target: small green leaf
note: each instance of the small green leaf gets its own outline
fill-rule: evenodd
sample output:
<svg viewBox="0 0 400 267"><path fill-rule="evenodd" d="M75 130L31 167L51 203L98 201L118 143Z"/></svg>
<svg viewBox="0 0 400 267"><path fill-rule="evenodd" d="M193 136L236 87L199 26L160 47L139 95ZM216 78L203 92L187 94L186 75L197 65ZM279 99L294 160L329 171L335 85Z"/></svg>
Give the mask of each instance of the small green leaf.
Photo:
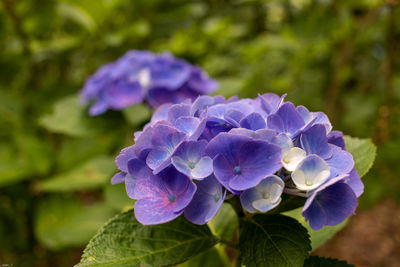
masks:
<svg viewBox="0 0 400 267"><path fill-rule="evenodd" d="M326 258L315 256L311 256L305 261L304 266L305 267L353 267L356 265L349 264L345 261L336 259Z"/></svg>
<svg viewBox="0 0 400 267"><path fill-rule="evenodd" d="M298 222L294 219L286 216L280 215L258 214L250 218L246 218L241 221L241 230L239 240L240 255L242 256L244 265L248 267L257 266L302 266L305 260L309 255L311 248L309 236L306 229Z"/></svg>
<svg viewBox="0 0 400 267"><path fill-rule="evenodd" d="M41 182L37 186L38 190L48 192L62 192L86 189L96 188L106 183L111 179L112 175L116 168L113 158L108 156L99 156L70 171L55 176Z"/></svg>
<svg viewBox="0 0 400 267"><path fill-rule="evenodd" d="M312 230L311 228L302 215L302 208L297 208L299 209L292 210L284 213L282 214L293 218L297 220L307 229L310 236L312 250L316 249L330 239L339 231L346 226L347 222L347 220L346 220L341 223L337 225L331 226L325 226L321 229L317 231Z"/></svg>
<svg viewBox="0 0 400 267"><path fill-rule="evenodd" d="M360 177L363 177L369 170L372 166L376 155L376 147L370 139L361 139L348 136L344 136L346 146L346 150L350 152L353 156L355 163L355 167Z"/></svg>
<svg viewBox="0 0 400 267"><path fill-rule="evenodd" d="M238 218L234 210L231 205L227 203L223 203L220 209L217 214L212 220L208 222L208 225L213 233L215 235L219 237L229 241L232 237L235 230L238 227L239 223Z"/></svg>
<svg viewBox="0 0 400 267"><path fill-rule="evenodd" d="M122 111L125 117L130 124L135 126L146 121L150 118L151 114L151 112L148 106L143 104L138 104L127 108Z"/></svg>
<svg viewBox="0 0 400 267"><path fill-rule="evenodd" d="M81 261L77 266L128 266L132 267L137 266L163 266L181 263L210 248L216 244L217 240L212 234L207 226L201 226L190 223L182 216L169 223L151 226L145 226L136 221L133 210L131 210L120 214L110 220L89 243L84 252Z"/></svg>
<svg viewBox="0 0 400 267"><path fill-rule="evenodd" d="M99 227L101 227L113 213L112 209L103 204L96 204L89 206L83 206L78 199L70 198L57 198L53 197L42 200L37 209L34 228L36 237L42 244L51 249L59 249L72 246L79 246L88 242L90 238L94 235Z"/></svg>

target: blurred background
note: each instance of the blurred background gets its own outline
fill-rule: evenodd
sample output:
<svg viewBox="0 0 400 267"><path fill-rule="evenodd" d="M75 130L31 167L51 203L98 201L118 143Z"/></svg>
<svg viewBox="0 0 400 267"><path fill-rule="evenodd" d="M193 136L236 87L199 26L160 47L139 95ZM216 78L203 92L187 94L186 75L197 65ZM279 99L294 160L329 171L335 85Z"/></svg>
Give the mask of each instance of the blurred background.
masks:
<svg viewBox="0 0 400 267"><path fill-rule="evenodd" d="M140 129L151 113L145 106L136 106L120 112L110 112L95 118L88 117L86 108L77 105L77 94L86 79L102 65L118 58L130 49L146 49L154 51L168 51L202 67L221 84L218 93L227 96L253 97L263 92L288 93L287 99L315 111L325 111L335 127L348 135L372 138L378 149L375 165L363 179L366 187L357 212L342 231L313 254L341 258L359 266L400 266L400 163L400 11L399 0L194 0L0 0L0 264L13 264L17 266L71 266L79 261L84 246L101 225L116 213L133 205L125 195L123 186L110 186L109 179L117 171L113 160L121 148L132 144L134 131Z"/></svg>

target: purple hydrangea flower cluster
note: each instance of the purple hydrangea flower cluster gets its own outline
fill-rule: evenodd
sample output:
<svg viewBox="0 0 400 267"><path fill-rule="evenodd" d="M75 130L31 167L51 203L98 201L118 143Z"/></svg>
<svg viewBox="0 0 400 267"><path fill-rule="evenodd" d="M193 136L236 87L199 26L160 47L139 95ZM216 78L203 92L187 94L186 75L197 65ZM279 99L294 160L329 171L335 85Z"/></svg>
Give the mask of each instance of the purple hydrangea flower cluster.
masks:
<svg viewBox="0 0 400 267"><path fill-rule="evenodd" d="M185 60L173 57L170 53L163 53L157 54L146 51L131 50L114 62L104 65L94 74L87 80L81 92L81 96L82 102L86 104L95 102L90 108L89 112L92 116L104 113L107 109L120 110L135 104L146 102L149 106L154 108L166 103L180 103L188 98L194 100L200 95L208 94L216 90L218 86L215 80L211 79L207 74L198 67L190 64Z"/></svg>
<svg viewBox="0 0 400 267"><path fill-rule="evenodd" d="M193 103L189 100L179 104L164 104L157 109L149 123L144 127L143 131L135 133L135 144L122 150L116 161L120 171L112 179L112 183L125 182L127 195L135 200L135 214L138 221L145 225L165 223L183 214L190 221L196 224L204 224L214 217L224 200L237 195L244 209L249 213L266 212L280 205L283 193L307 198L302 213L312 229L317 230L326 225L336 225L355 212L357 199L363 193L363 185L355 169L352 155L346 151L342 132L334 131L326 115L321 112L311 112L303 106L296 107L293 103L284 101L285 96L280 97L274 94L263 94L254 99L241 99L233 98L226 100L222 97L199 96Z"/></svg>

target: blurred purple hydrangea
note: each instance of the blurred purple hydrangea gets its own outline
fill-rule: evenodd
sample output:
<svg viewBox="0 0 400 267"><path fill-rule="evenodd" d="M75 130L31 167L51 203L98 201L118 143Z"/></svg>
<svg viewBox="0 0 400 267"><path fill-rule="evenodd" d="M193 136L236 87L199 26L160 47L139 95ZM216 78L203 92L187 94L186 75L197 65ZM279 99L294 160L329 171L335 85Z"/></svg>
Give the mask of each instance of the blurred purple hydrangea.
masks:
<svg viewBox="0 0 400 267"><path fill-rule="evenodd" d="M246 99L200 96L193 103L190 99L178 104L163 104L156 110L150 122L144 127L143 131L135 133L135 144L122 150L116 161L120 172L112 178L112 183L125 182L127 193L130 197L137 200L135 207L136 218L143 224L157 224L172 220L183 213L188 220L197 224L204 224L213 218L226 198L237 197L246 211L250 213L266 212L280 205L282 194L288 194L305 197L303 215L313 229L317 230L326 225L334 225L341 222L354 212L357 205L357 199L363 192L363 185L355 169L352 155L346 151L342 132L334 131L326 115L320 112L311 112L302 106L296 107L293 103L284 101L285 95L281 97L274 94L263 94L254 99Z"/></svg>
<svg viewBox="0 0 400 267"><path fill-rule="evenodd" d="M170 53L163 53L157 54L147 51L131 50L117 60L103 66L87 80L81 92L81 101L86 104L93 103L89 111L90 115L95 116L103 113L109 109L120 110L139 103L145 102L151 107L155 108L165 103L179 103L187 99L195 100L200 95L208 94L216 90L218 86L215 80L211 79L205 72L198 67L190 64L185 60L173 57Z"/></svg>

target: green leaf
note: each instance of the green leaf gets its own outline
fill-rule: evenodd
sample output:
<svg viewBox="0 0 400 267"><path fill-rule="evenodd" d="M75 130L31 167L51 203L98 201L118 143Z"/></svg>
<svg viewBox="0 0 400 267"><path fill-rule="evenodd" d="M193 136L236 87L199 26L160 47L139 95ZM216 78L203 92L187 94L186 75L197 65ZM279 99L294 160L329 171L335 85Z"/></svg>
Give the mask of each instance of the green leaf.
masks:
<svg viewBox="0 0 400 267"><path fill-rule="evenodd" d="M50 171L51 165L51 156L49 143L36 136L20 133L16 133L13 142L0 142L0 186L6 186L23 180L32 178L39 175L45 175Z"/></svg>
<svg viewBox="0 0 400 267"><path fill-rule="evenodd" d="M116 168L113 158L108 156L99 156L70 171L57 175L41 182L37 184L38 190L48 192L62 192L86 189L96 188L106 183L111 179L112 175Z"/></svg>
<svg viewBox="0 0 400 267"><path fill-rule="evenodd" d="M113 208L119 211L128 210L132 208L134 204L134 200L128 197L125 187L125 183L121 183L119 184L114 184L116 185L109 184L104 187L104 197L107 204L108 205Z"/></svg>
<svg viewBox="0 0 400 267"><path fill-rule="evenodd" d="M77 5L70 4L64 3L57 3L57 8L61 15L66 18L70 19L80 25L88 31L88 32L93 33L96 29L97 27L95 22L88 12L87 12L82 8Z"/></svg>
<svg viewBox="0 0 400 267"><path fill-rule="evenodd" d="M241 221L241 228L239 240L240 255L243 259L243 264L248 267L257 266L302 266L304 261L308 256L311 249L310 240L306 229L298 222L294 219L286 216L280 215L258 214L250 218L246 218Z"/></svg>
<svg viewBox="0 0 400 267"><path fill-rule="evenodd" d="M353 267L356 265L349 264L345 261L336 259L326 258L315 256L311 256L305 261L304 266L305 267L350 267L354 266Z"/></svg>
<svg viewBox="0 0 400 267"><path fill-rule="evenodd" d="M238 227L239 223L238 218L234 210L231 205L227 203L223 203L220 209L217 214L212 220L208 222L208 225L213 233L215 235L226 240L231 240L231 239L236 228Z"/></svg>
<svg viewBox="0 0 400 267"><path fill-rule="evenodd" d="M268 212L270 214L278 214L287 211L295 209L299 207L304 206L306 199L303 197L296 196L285 194L283 194L281 203L275 208Z"/></svg>
<svg viewBox="0 0 400 267"><path fill-rule="evenodd" d="M142 104L138 104L133 106L132 106L123 110L123 114L130 124L135 125L133 126L139 125L149 119L151 115L151 112L147 105Z"/></svg>
<svg viewBox="0 0 400 267"><path fill-rule="evenodd" d="M346 150L350 152L353 156L355 163L355 168L360 176L363 177L369 170L372 166L376 155L376 147L370 139L361 139L348 136L344 136L346 146Z"/></svg>
<svg viewBox="0 0 400 267"><path fill-rule="evenodd" d="M201 226L190 223L182 216L169 223L151 226L145 226L136 221L133 210L131 210L120 214L109 221L89 243L84 252L81 261L77 266L163 266L181 263L215 245L217 241L207 226Z"/></svg>
<svg viewBox="0 0 400 267"><path fill-rule="evenodd" d="M313 251L330 239L339 231L346 226L347 222L347 220L346 220L339 224L334 226L325 226L321 229L317 231L312 230L308 223L305 220L301 213L302 213L302 208L297 208L299 209L292 210L284 213L282 214L293 218L300 222L308 231L310 237L312 249Z"/></svg>
<svg viewBox="0 0 400 267"><path fill-rule="evenodd" d="M61 171L70 170L75 167L80 165L84 162L91 158L102 155L107 154L111 151L113 147L118 141L115 135L111 134L106 134L94 137L86 138L73 138L64 140L61 147L57 150L57 170Z"/></svg>
<svg viewBox="0 0 400 267"><path fill-rule="evenodd" d="M86 110L85 106L81 105L79 102L78 96L74 95L63 98L54 104L54 109L52 114L45 115L40 118L40 125L53 132L58 133L64 134L72 136L83 137L87 137L92 136L100 132L104 129L106 125L106 121L101 117L89 117Z"/></svg>
<svg viewBox="0 0 400 267"><path fill-rule="evenodd" d="M182 264L179 265L182 267L205 267L209 266L216 267L222 267L224 266L221 260L217 250L216 248L212 248L200 254L199 254Z"/></svg>
<svg viewBox="0 0 400 267"><path fill-rule="evenodd" d="M95 234L99 227L107 221L113 213L112 209L103 204L96 204L89 206L83 206L78 199L70 198L57 198L53 197L42 200L37 209L34 228L36 236L40 242L48 248L56 250L67 247L74 246L80 246L88 242L91 237Z"/></svg>

